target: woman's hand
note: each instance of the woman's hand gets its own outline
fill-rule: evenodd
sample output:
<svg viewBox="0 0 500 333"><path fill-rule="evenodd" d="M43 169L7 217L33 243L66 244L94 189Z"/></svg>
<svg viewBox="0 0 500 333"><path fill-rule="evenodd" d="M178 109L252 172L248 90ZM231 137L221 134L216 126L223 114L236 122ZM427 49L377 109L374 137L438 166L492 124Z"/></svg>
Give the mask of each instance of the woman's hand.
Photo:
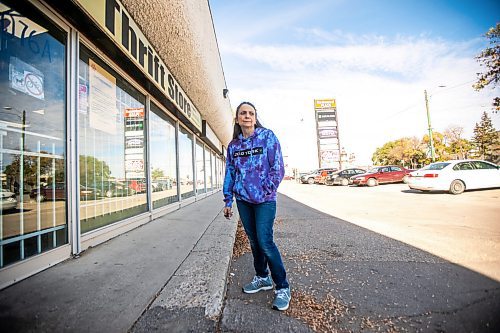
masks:
<svg viewBox="0 0 500 333"><path fill-rule="evenodd" d="M231 218L233 214L232 209L231 207L224 207L224 216L229 220Z"/></svg>

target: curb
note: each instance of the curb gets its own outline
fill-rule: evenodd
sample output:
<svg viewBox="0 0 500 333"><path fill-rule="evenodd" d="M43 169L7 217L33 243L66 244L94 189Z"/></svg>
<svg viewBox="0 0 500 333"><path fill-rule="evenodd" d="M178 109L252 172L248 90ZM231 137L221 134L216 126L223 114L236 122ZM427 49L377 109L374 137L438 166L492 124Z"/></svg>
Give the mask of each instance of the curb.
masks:
<svg viewBox="0 0 500 333"><path fill-rule="evenodd" d="M238 218L237 216L230 220L225 219L221 211L210 224L192 250L173 275L164 288L150 306L148 310L158 307L168 310L174 310L196 308L202 308L206 317L215 321L221 314L226 290L228 273L234 244Z"/></svg>

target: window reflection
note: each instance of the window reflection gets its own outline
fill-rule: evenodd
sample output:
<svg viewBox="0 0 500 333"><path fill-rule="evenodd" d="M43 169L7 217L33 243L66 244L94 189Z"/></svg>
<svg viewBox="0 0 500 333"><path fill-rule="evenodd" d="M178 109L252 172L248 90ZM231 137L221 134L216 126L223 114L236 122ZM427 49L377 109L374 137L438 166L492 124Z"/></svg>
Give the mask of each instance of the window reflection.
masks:
<svg viewBox="0 0 500 333"><path fill-rule="evenodd" d="M80 49L78 116L79 120L79 140L80 198L80 213L81 231L86 232L146 211L147 207L145 168L145 153L146 145L144 104L145 97L90 52L85 46L81 44Z"/></svg>
<svg viewBox="0 0 500 333"><path fill-rule="evenodd" d="M211 191L212 187L212 172L211 157L211 153L207 146L206 148L205 146L205 167L206 187L206 192Z"/></svg>
<svg viewBox="0 0 500 333"><path fill-rule="evenodd" d="M204 154L203 143L197 141L196 146L196 173L197 171L196 190L199 195L200 194L205 193L205 173L204 158Z"/></svg>
<svg viewBox="0 0 500 333"><path fill-rule="evenodd" d="M174 121L169 118L155 105L151 103L151 109L149 122L150 124L150 157L151 179L153 208L157 208L178 201L177 188L176 184L177 180L176 175L177 168L176 155L176 134Z"/></svg>
<svg viewBox="0 0 500 333"><path fill-rule="evenodd" d="M214 191L217 187L217 183L216 166L216 156L214 152L212 152L211 155L211 162L212 168L211 172L212 176L212 188Z"/></svg>
<svg viewBox="0 0 500 333"><path fill-rule="evenodd" d="M48 195L42 200L36 200L37 196L32 194L59 184L64 188L66 183L66 100L66 35L41 14L35 17L28 17L0 2L0 171L1 175L0 190L0 268L67 243L66 201L67 195L66 191L58 195Z"/></svg>
<svg viewBox="0 0 500 333"><path fill-rule="evenodd" d="M179 171L180 177L179 181L180 187L181 198L185 199L194 195L193 172L193 135L181 126L179 128Z"/></svg>
<svg viewBox="0 0 500 333"><path fill-rule="evenodd" d="M223 186L224 176L226 171L225 166L226 165L225 160L224 161L221 157L220 161L220 165L219 174L220 180L219 187L222 188Z"/></svg>

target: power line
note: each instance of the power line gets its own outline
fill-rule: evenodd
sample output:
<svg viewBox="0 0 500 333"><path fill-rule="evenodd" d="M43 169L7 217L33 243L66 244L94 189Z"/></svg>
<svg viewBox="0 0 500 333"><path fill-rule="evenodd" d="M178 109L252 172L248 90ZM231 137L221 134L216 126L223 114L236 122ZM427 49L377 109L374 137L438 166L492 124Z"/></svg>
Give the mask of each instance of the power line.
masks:
<svg viewBox="0 0 500 333"><path fill-rule="evenodd" d="M457 88L462 86L476 81L477 80L472 80L454 86L448 87L443 87L443 89L436 90L436 92L432 93L430 96L430 97L434 95L439 94L446 91Z"/></svg>
<svg viewBox="0 0 500 333"><path fill-rule="evenodd" d="M429 95L430 98L434 95L453 89L469 84L476 81L477 80L472 80L470 81L465 82L452 86L437 90L436 92ZM421 102L417 102L403 109L384 118L382 119L388 119L400 114L408 111L414 108L415 107L420 106Z"/></svg>

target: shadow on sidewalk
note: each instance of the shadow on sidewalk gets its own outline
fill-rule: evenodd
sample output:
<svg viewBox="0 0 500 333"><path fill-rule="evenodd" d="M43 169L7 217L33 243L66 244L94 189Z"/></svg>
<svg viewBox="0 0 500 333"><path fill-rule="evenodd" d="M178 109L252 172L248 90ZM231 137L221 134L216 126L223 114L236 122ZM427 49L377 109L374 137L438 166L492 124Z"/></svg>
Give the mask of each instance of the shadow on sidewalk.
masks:
<svg viewBox="0 0 500 333"><path fill-rule="evenodd" d="M226 302L219 328L223 332L262 332L266 331L287 332L350 332L471 332L500 332L500 283L482 275L413 247L313 209L280 194L275 229L275 240L282 254L292 288L292 302L290 308L283 313L271 310L272 291L249 295L242 293L240 288L254 276L251 252L232 260Z"/></svg>

